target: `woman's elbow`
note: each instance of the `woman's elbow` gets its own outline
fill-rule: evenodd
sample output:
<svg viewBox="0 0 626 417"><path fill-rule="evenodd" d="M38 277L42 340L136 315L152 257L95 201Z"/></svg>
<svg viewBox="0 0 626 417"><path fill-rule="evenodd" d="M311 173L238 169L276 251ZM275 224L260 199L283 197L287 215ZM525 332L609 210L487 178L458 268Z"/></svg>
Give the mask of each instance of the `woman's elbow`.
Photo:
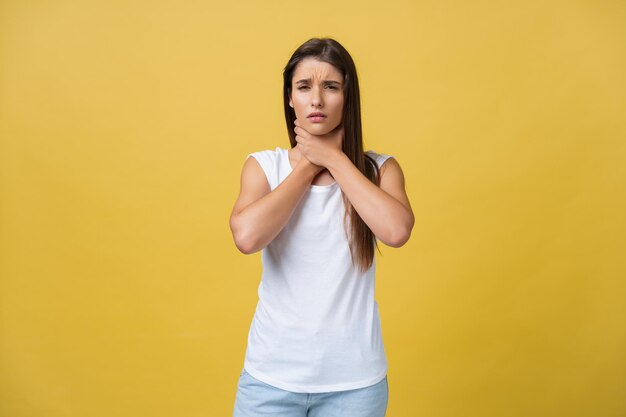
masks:
<svg viewBox="0 0 626 417"><path fill-rule="evenodd" d="M231 218L230 222L230 226L233 238L235 245L240 252L244 254L251 254L256 252L259 250L256 246L256 242L247 234L243 228L235 218Z"/></svg>
<svg viewBox="0 0 626 417"><path fill-rule="evenodd" d="M387 245L396 248L402 247L403 245L407 243L411 235L412 230L414 223L414 218L412 217L408 220L408 224L396 227L392 230L389 237L388 242L383 242Z"/></svg>
<svg viewBox="0 0 626 417"><path fill-rule="evenodd" d="M392 247L397 248L401 247L408 242L411 233L410 229L400 229L395 232L390 238L388 242L389 243L385 242L388 246Z"/></svg>
<svg viewBox="0 0 626 417"><path fill-rule="evenodd" d="M234 237L234 241L235 245L240 252L244 254L252 254L258 251L253 247L253 245L249 243L249 242L242 239L237 239L237 237Z"/></svg>

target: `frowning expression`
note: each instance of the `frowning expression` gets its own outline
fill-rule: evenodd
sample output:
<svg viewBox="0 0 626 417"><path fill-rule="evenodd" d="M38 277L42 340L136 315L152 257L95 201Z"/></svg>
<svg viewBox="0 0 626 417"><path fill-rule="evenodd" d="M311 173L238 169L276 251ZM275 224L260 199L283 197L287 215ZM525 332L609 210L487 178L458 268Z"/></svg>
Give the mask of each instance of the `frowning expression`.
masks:
<svg viewBox="0 0 626 417"><path fill-rule="evenodd" d="M342 122L344 101L344 89L343 77L340 71L332 65L314 58L305 58L296 66L292 80L289 104L294 110L297 118L302 127L310 133L316 135L323 135L335 129Z"/></svg>

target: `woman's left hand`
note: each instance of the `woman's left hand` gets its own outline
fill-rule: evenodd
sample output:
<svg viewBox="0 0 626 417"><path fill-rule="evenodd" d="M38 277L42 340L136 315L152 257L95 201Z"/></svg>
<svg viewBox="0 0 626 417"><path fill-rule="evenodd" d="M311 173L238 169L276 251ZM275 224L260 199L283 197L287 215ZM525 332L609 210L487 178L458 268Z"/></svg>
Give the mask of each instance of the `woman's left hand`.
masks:
<svg viewBox="0 0 626 417"><path fill-rule="evenodd" d="M344 131L342 123L330 132L324 135L314 135L305 130L296 118L295 125L296 140L300 145L301 151L306 158L313 164L327 167L334 157L342 152L342 144L344 137Z"/></svg>

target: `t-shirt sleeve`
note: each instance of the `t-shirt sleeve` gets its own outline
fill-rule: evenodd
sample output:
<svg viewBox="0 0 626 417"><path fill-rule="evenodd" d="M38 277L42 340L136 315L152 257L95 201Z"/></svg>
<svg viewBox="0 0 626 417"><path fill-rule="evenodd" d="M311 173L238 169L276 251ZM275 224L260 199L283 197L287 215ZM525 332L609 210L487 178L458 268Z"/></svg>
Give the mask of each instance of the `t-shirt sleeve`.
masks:
<svg viewBox="0 0 626 417"><path fill-rule="evenodd" d="M376 162L379 169L381 168L385 161L394 156L386 154L378 153L374 151L367 151L367 154L373 158Z"/></svg>
<svg viewBox="0 0 626 417"><path fill-rule="evenodd" d="M270 150L264 150L262 151L254 152L247 155L246 159L251 156L255 158L259 163L264 172L270 186L272 190L276 187L275 180L276 176L275 167L275 152Z"/></svg>

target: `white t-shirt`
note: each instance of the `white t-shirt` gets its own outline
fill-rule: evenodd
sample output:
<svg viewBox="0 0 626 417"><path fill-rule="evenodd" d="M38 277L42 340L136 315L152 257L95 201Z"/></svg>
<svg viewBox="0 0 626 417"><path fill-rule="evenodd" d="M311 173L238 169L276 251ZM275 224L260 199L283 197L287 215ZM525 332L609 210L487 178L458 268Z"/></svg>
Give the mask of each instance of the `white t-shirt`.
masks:
<svg viewBox="0 0 626 417"><path fill-rule="evenodd" d="M374 298L376 258L370 268L363 274L352 264L348 242L343 226L344 206L338 182L327 185L310 185L284 228L262 251L262 276L258 291L259 298L249 332L244 368L253 377L275 387L294 392L315 393L348 390L370 386L384 379L387 373L387 362L383 344L378 305ZM261 164L272 191L292 172L287 150L278 147L274 150L265 150L250 154ZM380 166L391 156L368 151Z"/></svg>

